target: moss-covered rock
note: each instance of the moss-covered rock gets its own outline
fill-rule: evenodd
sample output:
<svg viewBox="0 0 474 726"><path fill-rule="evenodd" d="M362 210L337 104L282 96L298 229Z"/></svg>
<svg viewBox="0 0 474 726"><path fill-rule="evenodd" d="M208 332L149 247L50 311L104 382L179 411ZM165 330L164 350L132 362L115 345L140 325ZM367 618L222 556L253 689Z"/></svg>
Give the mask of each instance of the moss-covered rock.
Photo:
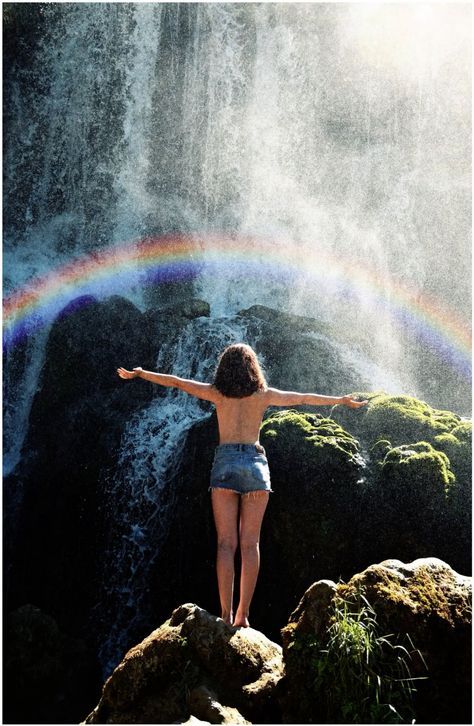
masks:
<svg viewBox="0 0 474 726"><path fill-rule="evenodd" d="M449 458L451 467L456 476L456 479L460 486L465 487L466 495L470 495L471 490L472 472L472 422L463 421L448 432L436 435L433 440L433 444L436 449L445 453Z"/></svg>
<svg viewBox="0 0 474 726"><path fill-rule="evenodd" d="M351 411L337 406L333 417L350 432L358 437L367 456L369 487L367 505L371 521L367 536L372 528L374 541L380 540L380 547L371 553L371 559L377 552L384 557L401 557L408 560L423 555L437 555L449 562L461 572L469 572L471 564L471 519L472 423L449 411L437 410L425 403L409 396L391 396L380 392L359 394L370 400L367 406L361 409L358 417L351 416ZM383 538L378 537L381 530L385 533Z"/></svg>
<svg viewBox="0 0 474 726"><path fill-rule="evenodd" d="M420 442L410 445L402 445L388 451L381 465L385 488L392 484L391 499L398 505L401 495L408 493L412 497L420 498L419 505L431 508L434 500L445 501L455 480L454 475L450 468L450 462L445 453L436 450L429 442Z"/></svg>
<svg viewBox="0 0 474 726"><path fill-rule="evenodd" d="M356 394L369 400L368 405L360 410L360 416L354 417L351 411L342 407L337 407L334 411L333 418L362 441L368 449L372 449L378 442L384 440L390 443L392 447L423 441L430 443L437 449L447 454L451 462L451 467L456 476L465 476L471 459L472 422L464 420L458 415L450 411L434 409L426 403L413 397L401 395L393 396L378 392L367 392Z"/></svg>
<svg viewBox="0 0 474 726"><path fill-rule="evenodd" d="M263 587L268 588L270 599L280 599L282 591L296 594L307 587L311 582L327 573L346 574L352 570L358 539L363 489L364 463L360 455L358 442L334 421L317 415L290 410L272 414L263 423L260 439L267 452L275 495L271 503L271 525L262 534L262 562L266 552L270 552L273 565L271 569L264 564L261 572Z"/></svg>
<svg viewBox="0 0 474 726"><path fill-rule="evenodd" d="M373 507L372 525L379 531L383 532L379 553L384 557L398 557L408 560L421 556L437 555L457 564L462 554L453 535L456 531L457 515L457 485L446 454L437 450L427 441L395 447L386 452L371 483L370 497Z"/></svg>
<svg viewBox="0 0 474 726"><path fill-rule="evenodd" d="M317 414L305 413L295 410L284 410L273 414L264 421L261 430L261 439L273 454L275 458L279 460L297 456L299 461L298 467L313 473L315 464L323 476L328 473L333 480L336 469L342 468L341 474L347 474L352 478L364 464L359 454L359 446L357 440L334 421Z"/></svg>
<svg viewBox="0 0 474 726"><path fill-rule="evenodd" d="M437 434L449 432L458 426L461 420L459 416L449 411L436 410L424 402L409 396L398 396L376 395L370 398L370 403L367 409L364 423L367 433L371 434L371 438L387 438L392 444L396 446L409 441L432 440Z"/></svg>
<svg viewBox="0 0 474 726"><path fill-rule="evenodd" d="M232 627L193 604L188 603L175 608L170 619L127 653L104 685L100 702L84 723L181 723L191 716L213 723L249 723L248 719L260 721L264 714L271 719L277 702L273 697L283 673L281 648L256 630Z"/></svg>
<svg viewBox="0 0 474 726"><path fill-rule="evenodd" d="M388 560L372 566L353 576L347 584L324 581L314 583L307 591L282 632L285 673L280 692L284 723L380 723L381 710L375 700L378 675L388 702L395 706L405 723L415 717L416 723L468 723L470 712L470 672L471 578L460 575L438 558L425 558L406 564L396 560ZM390 679L398 671L407 677L424 679L411 682L416 690L408 700ZM361 697L361 674L373 681L372 703L363 704ZM400 722L400 718L387 708L383 722ZM362 711L366 717L363 721L356 718ZM403 644L407 651L392 647Z"/></svg>

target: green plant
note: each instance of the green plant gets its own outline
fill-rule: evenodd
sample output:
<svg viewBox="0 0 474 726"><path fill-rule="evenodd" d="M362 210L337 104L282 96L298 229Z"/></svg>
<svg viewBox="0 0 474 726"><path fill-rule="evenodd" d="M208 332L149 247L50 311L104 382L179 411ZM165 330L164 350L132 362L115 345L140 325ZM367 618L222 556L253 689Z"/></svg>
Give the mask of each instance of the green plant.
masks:
<svg viewBox="0 0 474 726"><path fill-rule="evenodd" d="M334 611L327 634L328 639L324 647L314 637L310 645L314 657L309 660L314 690L319 698L324 698L327 721L337 723L415 723L412 694L416 690L414 682L426 676L416 678L411 675L409 664L415 654L421 663L426 667L422 654L415 648L409 634L395 638L395 634L381 634L375 611L360 590L353 602L337 596L334 601Z"/></svg>

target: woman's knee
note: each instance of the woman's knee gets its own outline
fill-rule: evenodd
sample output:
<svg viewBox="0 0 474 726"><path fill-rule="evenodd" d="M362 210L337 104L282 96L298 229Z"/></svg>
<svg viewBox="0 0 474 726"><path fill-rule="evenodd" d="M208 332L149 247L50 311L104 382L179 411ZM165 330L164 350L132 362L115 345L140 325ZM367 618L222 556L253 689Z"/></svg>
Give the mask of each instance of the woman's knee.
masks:
<svg viewBox="0 0 474 726"><path fill-rule="evenodd" d="M218 551L224 554L228 554L235 555L237 548L237 538L232 537L228 536L224 536L222 537L218 537L217 544Z"/></svg>
<svg viewBox="0 0 474 726"><path fill-rule="evenodd" d="M240 543L240 550L243 557L251 555L259 551L259 542L258 538L252 537L242 537Z"/></svg>

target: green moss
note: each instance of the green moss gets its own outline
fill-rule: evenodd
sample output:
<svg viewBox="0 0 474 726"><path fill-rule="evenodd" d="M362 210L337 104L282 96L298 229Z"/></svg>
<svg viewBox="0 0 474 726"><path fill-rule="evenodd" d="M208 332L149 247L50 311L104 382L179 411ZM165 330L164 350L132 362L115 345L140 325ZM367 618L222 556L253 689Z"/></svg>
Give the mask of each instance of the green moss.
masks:
<svg viewBox="0 0 474 726"><path fill-rule="evenodd" d="M385 439L382 439L377 441L370 447L369 452L370 456L374 461L378 461L383 460L388 451L392 450L392 446L391 442Z"/></svg>
<svg viewBox="0 0 474 726"><path fill-rule="evenodd" d="M454 475L450 468L450 463L446 454L437 450L428 442L419 442L411 445L403 445L390 450L383 459L382 466L385 477L390 477L403 489L413 489L418 486L425 490L431 496L434 490L447 494L455 479Z"/></svg>
<svg viewBox="0 0 474 726"><path fill-rule="evenodd" d="M426 440L432 443L435 436L444 433L448 433L458 426L461 418L452 412L433 409L427 404L415 398L408 396L398 396L378 395L371 398L366 414L365 427L373 440L375 436L379 439L386 438L395 446L412 441Z"/></svg>
<svg viewBox="0 0 474 726"><path fill-rule="evenodd" d="M264 421L260 432L263 443L278 447L279 451L287 454L297 451L311 460L319 455L323 449L330 449L332 453L351 459L358 458L359 446L356 439L333 420L324 418L316 414L304 413L293 410L284 410L273 414Z"/></svg>
<svg viewBox="0 0 474 726"><path fill-rule="evenodd" d="M293 410L282 410L272 414L263 422L260 439L267 451L273 488L278 494L278 507L273 516L273 547L281 547L280 556L287 562L292 562L285 579L285 587L290 591L297 591L335 568L337 572L346 572L349 562L354 563L354 551L359 552L357 545L358 530L361 522L360 511L365 463L360 455L358 441L334 421L315 414ZM299 535L295 538L295 522Z"/></svg>
<svg viewBox="0 0 474 726"><path fill-rule="evenodd" d="M470 496L471 486L472 460L472 424L468 421L454 428L450 433L445 433L437 435L434 439L434 446L440 451L444 452L448 457L453 471L460 488L464 488L466 497ZM467 500L463 504L468 505Z"/></svg>
<svg viewBox="0 0 474 726"><path fill-rule="evenodd" d="M338 593L339 597L354 599L362 586L367 598L377 612L379 618L387 625L395 614L399 622L410 623L413 631L424 631L424 625L434 618L446 621L452 626L459 615L457 609L460 605L457 599L446 595L449 591L447 583L439 580L442 575L436 574L427 566L419 565L414 576L401 579L398 573L380 565L373 565L367 572L356 575L349 583L338 584ZM463 603L464 608L468 603Z"/></svg>
<svg viewBox="0 0 474 726"><path fill-rule="evenodd" d="M471 445L472 441L472 421L463 421L450 432L461 442Z"/></svg>
<svg viewBox="0 0 474 726"><path fill-rule="evenodd" d="M384 534L380 537L379 560L395 557L407 562L421 556L435 555L452 563L453 545L453 525L456 521L456 499L457 485L447 455L437 450L427 441L406 444L390 449L378 466L378 475L372 488L371 499L374 513L373 526Z"/></svg>
<svg viewBox="0 0 474 726"><path fill-rule="evenodd" d="M348 410L343 407L337 407L334 412L334 418L349 430L361 438L369 449L378 441L384 439L390 441L394 447L414 441L427 441L433 444L436 436L447 433L452 433L460 440L468 440L471 426L469 422L462 421L461 417L452 412L433 408L426 403L410 396L404 395L392 396L382 392L355 394L359 396L363 395L369 402L367 406L356 411Z"/></svg>

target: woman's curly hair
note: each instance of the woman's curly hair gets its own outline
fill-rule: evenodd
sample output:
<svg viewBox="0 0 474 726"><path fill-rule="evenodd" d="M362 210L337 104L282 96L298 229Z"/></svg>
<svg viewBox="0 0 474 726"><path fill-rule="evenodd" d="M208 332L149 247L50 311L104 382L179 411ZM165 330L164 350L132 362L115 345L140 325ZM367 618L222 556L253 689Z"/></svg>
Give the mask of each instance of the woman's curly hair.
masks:
<svg viewBox="0 0 474 726"><path fill-rule="evenodd" d="M214 379L214 385L225 397L241 398L249 396L255 392L267 389L267 384L254 350L247 344L240 343L230 345L224 349L219 358Z"/></svg>

